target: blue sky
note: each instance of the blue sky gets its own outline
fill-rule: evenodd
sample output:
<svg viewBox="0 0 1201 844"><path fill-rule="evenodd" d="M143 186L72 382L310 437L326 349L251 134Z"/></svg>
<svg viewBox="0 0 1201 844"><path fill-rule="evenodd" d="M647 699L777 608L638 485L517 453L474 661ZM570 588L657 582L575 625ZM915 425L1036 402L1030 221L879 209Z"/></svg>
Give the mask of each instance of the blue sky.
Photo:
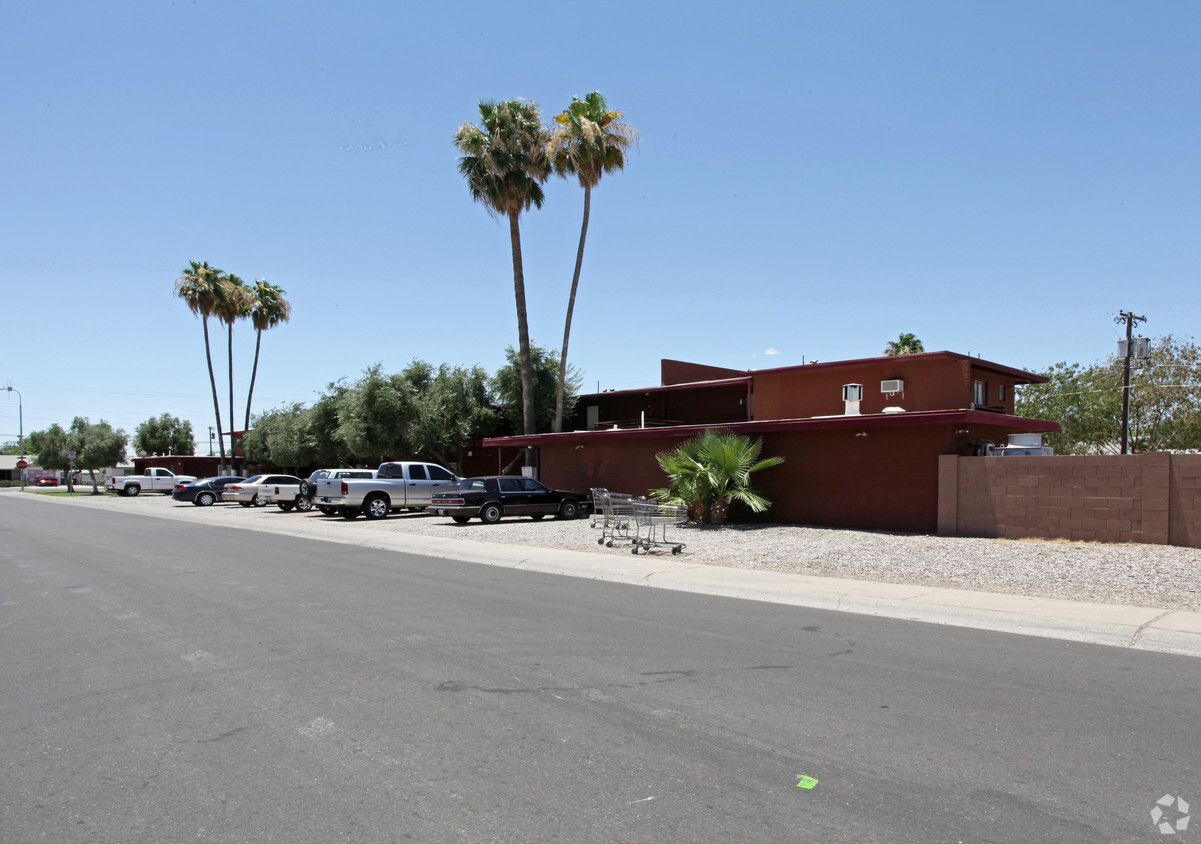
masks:
<svg viewBox="0 0 1201 844"><path fill-rule="evenodd" d="M217 2L46 2L6 4L0 132L0 279L8 305L0 382L22 392L26 432L84 415L126 429L165 411L192 421L202 448L213 420L200 323L171 292L175 277L193 259L284 287L295 309L291 323L265 335L254 410L314 399L331 381L356 378L373 363L395 372L413 359L497 369L517 335L507 226L472 202L456 167L453 131L486 99L533 99L548 120L577 96L599 89L641 134L627 167L596 188L570 355L588 390L656 385L663 356L744 370L876 355L902 331L917 334L927 345L1036 370L1061 360L1091 362L1113 353L1120 309L1146 315L1146 335L1195 335L1201 292L1201 5L1194 2L713 2L609 3L602 7L553 3ZM521 218L532 339L559 347L583 205L578 185L553 179L543 208ZM241 325L234 336L239 419L253 351L253 331ZM17 399L0 396L0 440L16 439Z"/></svg>

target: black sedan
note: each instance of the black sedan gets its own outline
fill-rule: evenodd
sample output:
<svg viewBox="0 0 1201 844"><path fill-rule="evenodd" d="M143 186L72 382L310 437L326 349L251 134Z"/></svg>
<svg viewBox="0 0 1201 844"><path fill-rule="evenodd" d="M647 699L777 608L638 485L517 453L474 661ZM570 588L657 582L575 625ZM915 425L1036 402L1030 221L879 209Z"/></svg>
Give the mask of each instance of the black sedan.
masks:
<svg viewBox="0 0 1201 844"><path fill-rule="evenodd" d="M222 493L226 485L243 481L244 477L236 476L218 476L199 480L186 484L177 484L172 491L172 498L177 501L190 502L197 506L210 506L216 502L222 500Z"/></svg>
<svg viewBox="0 0 1201 844"><path fill-rule="evenodd" d="M457 492L434 493L429 510L433 515L447 515L460 525L477 516L485 523L497 523L504 515L529 516L536 520L548 515L563 519L573 519L588 511L590 506L587 494L552 489L531 478L508 476L488 476L462 479Z"/></svg>

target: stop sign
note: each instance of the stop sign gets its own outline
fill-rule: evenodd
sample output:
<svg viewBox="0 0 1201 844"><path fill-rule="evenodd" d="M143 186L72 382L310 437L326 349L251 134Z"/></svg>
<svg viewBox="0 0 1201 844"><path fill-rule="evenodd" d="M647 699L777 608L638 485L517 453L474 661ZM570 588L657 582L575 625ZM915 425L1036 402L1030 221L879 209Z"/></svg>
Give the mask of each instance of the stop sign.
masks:
<svg viewBox="0 0 1201 844"><path fill-rule="evenodd" d="M19 460L16 464L16 468L19 470L23 470L28 468L28 462L24 460Z"/></svg>

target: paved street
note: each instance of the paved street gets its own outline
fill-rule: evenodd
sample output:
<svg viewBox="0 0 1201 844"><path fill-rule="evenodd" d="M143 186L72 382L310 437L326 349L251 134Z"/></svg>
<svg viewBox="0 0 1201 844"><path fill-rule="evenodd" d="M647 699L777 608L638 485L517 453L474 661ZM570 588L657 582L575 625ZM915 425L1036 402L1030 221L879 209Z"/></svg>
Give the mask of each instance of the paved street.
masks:
<svg viewBox="0 0 1201 844"><path fill-rule="evenodd" d="M1165 793L1201 802L1201 674L1192 658L600 582L62 505L0 497L0 625L5 681L0 698L0 840L23 841L524 841L1105 842L1189 840L1201 827L1167 839L1153 825L1150 811ZM800 774L819 780L811 790L796 787Z"/></svg>

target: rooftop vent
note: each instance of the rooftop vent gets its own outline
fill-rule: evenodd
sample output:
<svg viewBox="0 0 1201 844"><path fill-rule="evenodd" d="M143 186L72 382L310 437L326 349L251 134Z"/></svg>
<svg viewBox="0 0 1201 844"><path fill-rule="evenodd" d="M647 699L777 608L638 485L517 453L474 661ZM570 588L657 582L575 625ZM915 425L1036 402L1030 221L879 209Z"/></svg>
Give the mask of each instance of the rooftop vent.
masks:
<svg viewBox="0 0 1201 844"><path fill-rule="evenodd" d="M842 386L842 395L845 406L845 415L860 415L859 404L863 397L863 384L846 384Z"/></svg>

